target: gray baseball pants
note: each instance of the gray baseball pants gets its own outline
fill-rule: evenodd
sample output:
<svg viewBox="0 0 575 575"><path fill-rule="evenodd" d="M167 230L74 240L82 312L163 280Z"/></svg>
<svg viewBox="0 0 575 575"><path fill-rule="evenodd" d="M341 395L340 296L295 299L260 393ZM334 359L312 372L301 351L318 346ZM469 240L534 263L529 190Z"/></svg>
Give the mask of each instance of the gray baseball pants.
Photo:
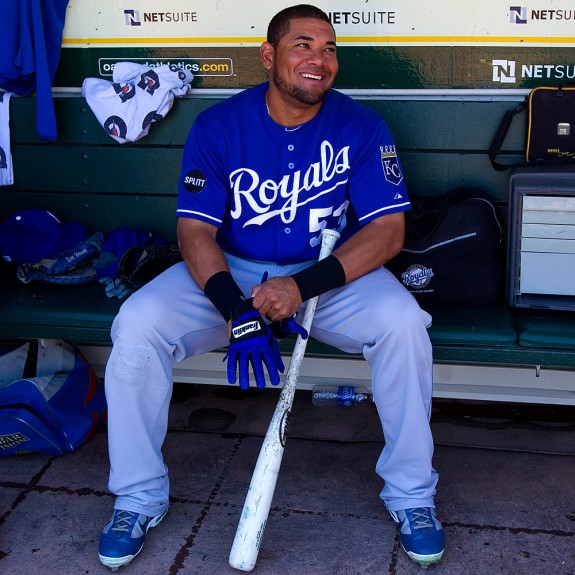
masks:
<svg viewBox="0 0 575 575"><path fill-rule="evenodd" d="M196 284L183 262L172 267L136 292L123 305L112 326L113 347L104 377L109 410L108 423L110 467L109 490L116 495L115 507L152 516L160 514L168 505L169 488L168 471L162 456L162 447L167 430L168 413L172 389L172 367L174 362L223 347L228 344L226 323ZM381 268L345 286L322 295L319 300L311 332L313 338L347 352L362 353L372 368L372 383L374 398L384 433L385 445L376 465L376 472L386 481L380 496L389 510L395 511L411 507L433 507L438 476L432 466L433 441L429 425L432 393L432 352L427 330L432 320L388 270ZM289 275L310 264L280 266L264 262L245 261L228 255L232 275L248 298L266 270L270 277Z"/></svg>

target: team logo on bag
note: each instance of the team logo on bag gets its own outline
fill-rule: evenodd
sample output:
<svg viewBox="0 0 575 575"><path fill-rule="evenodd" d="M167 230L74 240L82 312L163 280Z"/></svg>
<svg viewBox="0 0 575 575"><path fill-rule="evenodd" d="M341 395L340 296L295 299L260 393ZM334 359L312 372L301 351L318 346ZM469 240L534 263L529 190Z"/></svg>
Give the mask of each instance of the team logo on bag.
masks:
<svg viewBox="0 0 575 575"><path fill-rule="evenodd" d="M387 145L385 146L380 146L381 158L385 179L389 182L395 185L399 185L403 179L403 175L397 157L395 145Z"/></svg>
<svg viewBox="0 0 575 575"><path fill-rule="evenodd" d="M186 81L186 75L184 71L179 67L173 64L169 64L169 70L172 72L177 74L179 79L183 81Z"/></svg>
<svg viewBox="0 0 575 575"><path fill-rule="evenodd" d="M142 74L138 83L138 87L147 92L152 96L156 90L160 87L160 81L158 76L156 72L152 70L149 70Z"/></svg>
<svg viewBox="0 0 575 575"><path fill-rule="evenodd" d="M19 446L25 443L29 442L29 439L20 432L13 433L0 436L0 450L5 450Z"/></svg>
<svg viewBox="0 0 575 575"><path fill-rule="evenodd" d="M406 287L410 288L410 287L418 290L423 288L430 284L431 278L435 275L431 269L419 264L415 264L411 266L401 275L402 281Z"/></svg>
<svg viewBox="0 0 575 575"><path fill-rule="evenodd" d="M152 122L156 122L161 120L164 117L162 115L157 113L156 111L152 111L147 114L144 119L142 123L142 129L145 130Z"/></svg>
<svg viewBox="0 0 575 575"><path fill-rule="evenodd" d="M129 83L113 83L112 86L114 90L118 95L122 103L127 102L135 96L135 89L133 85Z"/></svg>
<svg viewBox="0 0 575 575"><path fill-rule="evenodd" d="M112 136L119 137L125 140L127 133L127 126L124 120L118 116L113 115L109 117L104 123L104 127L107 133Z"/></svg>

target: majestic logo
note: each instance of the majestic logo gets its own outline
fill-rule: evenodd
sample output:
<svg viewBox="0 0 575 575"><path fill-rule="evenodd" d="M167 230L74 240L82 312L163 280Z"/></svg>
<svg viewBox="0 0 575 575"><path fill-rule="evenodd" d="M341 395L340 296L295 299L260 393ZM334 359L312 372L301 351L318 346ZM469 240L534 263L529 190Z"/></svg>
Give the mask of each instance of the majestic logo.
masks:
<svg viewBox="0 0 575 575"><path fill-rule="evenodd" d="M104 127L107 133L113 136L119 137L125 140L127 133L127 126L125 122L121 117L113 115L108 118L104 123Z"/></svg>
<svg viewBox="0 0 575 575"><path fill-rule="evenodd" d="M527 24L527 7L521 6L511 6L509 9L510 23L515 24Z"/></svg>
<svg viewBox="0 0 575 575"><path fill-rule="evenodd" d="M0 147L0 169L7 169L8 166L7 161L7 157L6 153L2 147Z"/></svg>
<svg viewBox="0 0 575 575"><path fill-rule="evenodd" d="M148 70L141 75L140 80L137 85L140 88L144 91L148 92L152 97L156 90L160 87L160 83L159 78L156 72L152 70Z"/></svg>
<svg viewBox="0 0 575 575"><path fill-rule="evenodd" d="M418 264L414 264L407 269L401 276L403 282L406 287L411 287L417 289L421 289L429 285L431 279L434 275L433 270L422 265Z"/></svg>
<svg viewBox="0 0 575 575"><path fill-rule="evenodd" d="M135 88L132 84L128 83L113 83L112 86L114 90L118 95L122 103L127 102L135 96Z"/></svg>
<svg viewBox="0 0 575 575"><path fill-rule="evenodd" d="M403 175L400 168L396 152L395 145L391 145L389 146L381 146L380 148L381 158L385 179L389 182L395 185L399 185L403 179Z"/></svg>
<svg viewBox="0 0 575 575"><path fill-rule="evenodd" d="M245 206L258 214L244 222L244 227L250 225L261 225L269 219L280 216L283 223L290 223L295 220L298 208L328 193L348 181L349 161L349 146L345 146L336 153L330 143L325 139L320 146L320 161L311 164L305 172L298 170L285 176L278 182L271 180L260 181L260 175L250 168L241 168L233 171L229 176L233 197L232 219L240 219ZM286 199L278 210L269 209L279 198ZM300 200L299 196L303 191L307 192L304 199Z"/></svg>

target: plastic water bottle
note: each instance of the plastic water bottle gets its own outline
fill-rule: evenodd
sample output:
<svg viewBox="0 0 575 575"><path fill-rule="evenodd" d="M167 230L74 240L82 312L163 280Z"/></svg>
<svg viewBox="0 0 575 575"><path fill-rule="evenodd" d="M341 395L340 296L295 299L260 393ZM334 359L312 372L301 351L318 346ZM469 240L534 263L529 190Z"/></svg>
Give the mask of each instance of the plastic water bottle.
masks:
<svg viewBox="0 0 575 575"><path fill-rule="evenodd" d="M372 395L365 387L347 386L335 386L319 385L313 387L312 394L312 403L316 406L342 406L346 407L353 406L366 406L372 403L373 399Z"/></svg>

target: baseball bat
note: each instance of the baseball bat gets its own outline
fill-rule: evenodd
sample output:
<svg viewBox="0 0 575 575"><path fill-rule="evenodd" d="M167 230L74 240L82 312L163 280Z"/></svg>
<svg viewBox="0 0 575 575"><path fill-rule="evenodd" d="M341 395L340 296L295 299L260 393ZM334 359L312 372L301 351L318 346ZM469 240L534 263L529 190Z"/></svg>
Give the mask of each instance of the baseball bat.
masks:
<svg viewBox="0 0 575 575"><path fill-rule="evenodd" d="M284 385L261 448L253 473L229 557L230 566L241 571L252 571L256 563L272 501L284 451L289 417L294 398L301 365L305 352L307 341L298 335L291 358ZM340 235L337 231L326 229L322 231L322 241L319 260L329 256ZM302 321L302 325L309 334L317 304L317 296L308 301Z"/></svg>

